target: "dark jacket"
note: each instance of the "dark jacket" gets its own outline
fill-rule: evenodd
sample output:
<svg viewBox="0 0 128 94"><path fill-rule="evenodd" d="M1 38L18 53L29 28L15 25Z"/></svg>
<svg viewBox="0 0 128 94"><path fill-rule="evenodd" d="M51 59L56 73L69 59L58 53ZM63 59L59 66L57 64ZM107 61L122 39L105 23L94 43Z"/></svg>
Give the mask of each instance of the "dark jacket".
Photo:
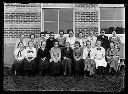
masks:
<svg viewBox="0 0 128 94"><path fill-rule="evenodd" d="M107 35L106 37L105 34L103 39L102 35L99 35L97 38L97 40L101 40L101 45L104 49L108 49L109 45L109 41Z"/></svg>
<svg viewBox="0 0 128 94"><path fill-rule="evenodd" d="M50 36L46 41L46 48L50 51L53 46L54 48L54 42L56 41L55 37L53 40L50 40Z"/></svg>
<svg viewBox="0 0 128 94"><path fill-rule="evenodd" d="M44 52L40 47L37 52L37 60L41 60L42 57L42 60L45 56L47 61L48 59L49 61L49 56L50 54L47 48L44 49Z"/></svg>
<svg viewBox="0 0 128 94"><path fill-rule="evenodd" d="M73 51L70 47L68 51L67 52L67 48L65 46L63 49L62 47L61 53L62 61L64 58L62 57L66 57L71 59L72 61L73 59Z"/></svg>

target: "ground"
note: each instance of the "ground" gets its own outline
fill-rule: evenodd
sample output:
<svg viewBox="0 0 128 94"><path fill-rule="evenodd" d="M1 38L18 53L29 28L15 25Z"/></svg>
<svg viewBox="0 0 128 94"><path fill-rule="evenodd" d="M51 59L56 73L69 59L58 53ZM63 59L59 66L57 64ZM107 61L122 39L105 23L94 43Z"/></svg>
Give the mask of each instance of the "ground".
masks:
<svg viewBox="0 0 128 94"><path fill-rule="evenodd" d="M85 91L102 92L122 92L124 89L124 81L125 75L124 70L120 73L117 75L113 76L109 75L104 77L97 76L82 78L64 77L60 76L60 77L53 78L48 76L46 77L40 77L38 76L34 77L16 76L12 76L9 68L4 68L4 78L3 87L5 91L61 91Z"/></svg>

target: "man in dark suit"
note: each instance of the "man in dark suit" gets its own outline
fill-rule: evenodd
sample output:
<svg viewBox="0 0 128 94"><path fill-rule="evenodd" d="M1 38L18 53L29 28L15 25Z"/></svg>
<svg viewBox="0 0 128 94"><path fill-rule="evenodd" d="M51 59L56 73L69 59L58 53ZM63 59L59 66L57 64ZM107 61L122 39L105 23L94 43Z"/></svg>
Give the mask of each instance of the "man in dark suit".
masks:
<svg viewBox="0 0 128 94"><path fill-rule="evenodd" d="M101 40L101 45L106 51L109 46L109 41L107 36L105 36L105 31L103 30L101 30L101 36L100 34L97 38L97 40Z"/></svg>

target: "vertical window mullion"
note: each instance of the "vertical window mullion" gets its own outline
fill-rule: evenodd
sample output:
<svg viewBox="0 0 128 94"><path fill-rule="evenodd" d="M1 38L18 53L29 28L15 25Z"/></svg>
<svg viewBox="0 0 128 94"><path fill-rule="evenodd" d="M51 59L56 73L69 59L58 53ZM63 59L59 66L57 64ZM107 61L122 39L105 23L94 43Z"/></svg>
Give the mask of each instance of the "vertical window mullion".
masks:
<svg viewBox="0 0 128 94"><path fill-rule="evenodd" d="M58 10L58 34L59 32L59 8Z"/></svg>

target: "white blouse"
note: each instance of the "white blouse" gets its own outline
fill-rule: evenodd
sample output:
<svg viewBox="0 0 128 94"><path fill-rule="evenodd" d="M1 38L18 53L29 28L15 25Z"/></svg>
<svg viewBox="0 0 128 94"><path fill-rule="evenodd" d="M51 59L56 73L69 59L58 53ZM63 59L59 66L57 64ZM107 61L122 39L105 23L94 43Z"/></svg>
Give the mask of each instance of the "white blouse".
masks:
<svg viewBox="0 0 128 94"><path fill-rule="evenodd" d="M85 49L84 47L83 54L83 59L86 59L88 55L89 52L87 46ZM90 50L90 59L94 59L94 48L91 47Z"/></svg>
<svg viewBox="0 0 128 94"><path fill-rule="evenodd" d="M28 46L25 50L25 58L29 59L28 58L34 59L37 55L36 47L35 49L34 46L31 50Z"/></svg>
<svg viewBox="0 0 128 94"><path fill-rule="evenodd" d="M19 49L21 48L16 48L14 51L14 53L15 59L19 60L23 60L25 56L25 52L24 54L25 49L21 50Z"/></svg>

